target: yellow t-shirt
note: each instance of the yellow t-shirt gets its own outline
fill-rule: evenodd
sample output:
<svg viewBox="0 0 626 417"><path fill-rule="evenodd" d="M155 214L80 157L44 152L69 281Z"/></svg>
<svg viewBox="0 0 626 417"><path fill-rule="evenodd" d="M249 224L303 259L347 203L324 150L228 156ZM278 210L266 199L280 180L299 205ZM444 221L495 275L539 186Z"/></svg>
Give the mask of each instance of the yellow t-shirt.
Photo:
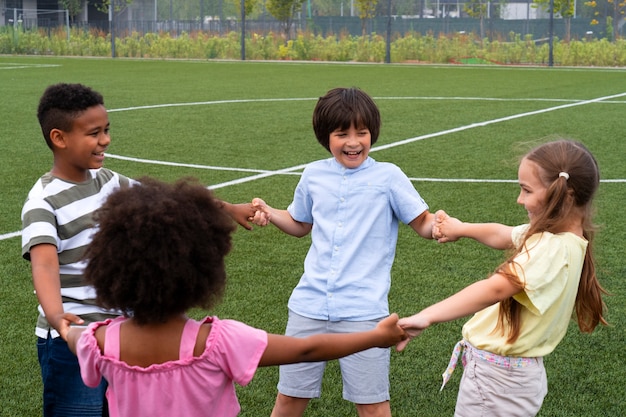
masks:
<svg viewBox="0 0 626 417"><path fill-rule="evenodd" d="M476 313L463 327L462 336L476 348L504 356L529 357L542 357L552 352L565 335L572 316L587 245L586 240L570 232L555 234L545 232L532 235L526 242L526 247L515 259L515 269L525 289L514 297L522 305L520 337L512 344L506 344L507 334L502 335L500 330L493 332L497 324L500 303L495 304ZM513 228L512 239L517 248L522 243L522 239L528 228L528 224Z"/></svg>

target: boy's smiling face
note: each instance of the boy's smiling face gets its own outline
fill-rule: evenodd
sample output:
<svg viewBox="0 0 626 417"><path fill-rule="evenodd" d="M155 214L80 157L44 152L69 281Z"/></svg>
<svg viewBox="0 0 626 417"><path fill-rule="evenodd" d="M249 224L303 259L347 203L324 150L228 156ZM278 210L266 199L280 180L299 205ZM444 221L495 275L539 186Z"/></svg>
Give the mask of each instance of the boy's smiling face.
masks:
<svg viewBox="0 0 626 417"><path fill-rule="evenodd" d="M358 167L367 159L371 146L371 135L369 129L365 127L357 128L353 124L346 130L339 128L331 132L329 139L329 150L334 157L340 164L349 169L353 169Z"/></svg>
<svg viewBox="0 0 626 417"><path fill-rule="evenodd" d="M55 158L52 174L64 179L77 182L85 181L88 177L88 170L102 168L104 159L104 153L111 142L109 131L109 121L106 109L101 104L89 108L74 120L72 130L68 132L55 129L51 132L56 149Z"/></svg>

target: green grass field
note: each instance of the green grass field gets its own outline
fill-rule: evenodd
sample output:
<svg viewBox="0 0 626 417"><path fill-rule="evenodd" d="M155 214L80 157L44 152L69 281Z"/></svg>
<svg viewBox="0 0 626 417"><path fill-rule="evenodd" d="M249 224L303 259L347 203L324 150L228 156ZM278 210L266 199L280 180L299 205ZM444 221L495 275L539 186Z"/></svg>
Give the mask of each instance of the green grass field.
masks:
<svg viewBox="0 0 626 417"><path fill-rule="evenodd" d="M317 98L335 86L358 86L373 96L380 107L384 127L371 155L376 160L393 162L403 169L433 210L443 209L465 221L526 222L526 213L517 203L517 158L532 144L563 136L584 142L599 160L603 182L596 200L598 232L596 254L601 282L613 295L606 298L609 324L590 335L580 333L574 321L564 341L545 360L550 388L540 416L620 416L624 414L626 346L626 315L624 241L626 234L626 139L626 69L611 69L390 65L302 63L171 61L0 56L0 352L0 416L41 416L41 386L34 334L37 302L32 290L29 266L20 256L20 211L27 192L40 175L51 167L51 154L44 143L35 117L38 99L47 85L58 82L82 82L102 92L110 113L112 140L105 166L131 177L149 175L168 180L191 175L199 178L225 200L241 203L259 195L275 207L287 207L303 164L330 156L313 137L310 117ZM272 227L236 231L234 249L228 259L229 282L226 297L213 314L246 322L274 333L283 333L289 294L299 279L309 240L285 236ZM400 230L389 308L405 317L488 275L503 258L503 254L470 241L441 245L420 238L404 225ZM452 416L461 372L459 368L444 391L440 393L441 376L465 319L433 327L411 343L405 352L392 354L391 382L392 409L395 416ZM277 368L262 368L249 386L238 388L243 417L269 416L276 392ZM341 381L336 362L328 364L321 399L312 401L306 416L356 416L353 406L341 399ZM198 318L207 312L193 311Z"/></svg>

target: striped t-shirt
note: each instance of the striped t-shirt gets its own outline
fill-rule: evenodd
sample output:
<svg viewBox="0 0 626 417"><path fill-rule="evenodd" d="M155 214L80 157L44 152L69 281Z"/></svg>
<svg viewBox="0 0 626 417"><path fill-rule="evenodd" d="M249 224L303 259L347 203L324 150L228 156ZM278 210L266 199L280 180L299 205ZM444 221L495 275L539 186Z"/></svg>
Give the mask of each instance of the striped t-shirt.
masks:
<svg viewBox="0 0 626 417"><path fill-rule="evenodd" d="M47 173L36 182L30 192L22 210L22 256L29 261L31 248L39 244L51 244L56 246L59 259L61 291L64 311L75 314L84 319L86 324L119 315L114 311L107 311L94 304L95 293L93 287L85 285L83 281L83 272L85 264L82 258L86 247L91 241L94 230L93 214L103 203L110 193L121 187L127 187L135 181L104 168L90 171L92 179L81 183L68 182ZM49 331L52 337L59 337L58 333L47 322L41 305L38 306L39 316L36 328L37 337L47 338Z"/></svg>

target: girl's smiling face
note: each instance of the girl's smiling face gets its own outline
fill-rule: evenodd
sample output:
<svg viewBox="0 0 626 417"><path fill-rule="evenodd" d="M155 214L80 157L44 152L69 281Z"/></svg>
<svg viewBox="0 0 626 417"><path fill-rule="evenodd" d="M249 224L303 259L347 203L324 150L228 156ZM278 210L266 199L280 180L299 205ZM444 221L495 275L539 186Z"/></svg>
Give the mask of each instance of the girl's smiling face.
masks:
<svg viewBox="0 0 626 417"><path fill-rule="evenodd" d="M349 169L353 169L358 167L367 159L371 146L371 134L368 128L362 127L357 129L354 125L352 125L346 130L339 128L331 132L329 139L329 150L334 157L340 164Z"/></svg>
<svg viewBox="0 0 626 417"><path fill-rule="evenodd" d="M531 220L535 214L542 210L545 204L545 201L547 189L540 179L539 173L541 168L535 163L525 158L521 161L518 171L518 179L520 187L520 193L517 200L517 203L523 205L527 212L529 217Z"/></svg>

